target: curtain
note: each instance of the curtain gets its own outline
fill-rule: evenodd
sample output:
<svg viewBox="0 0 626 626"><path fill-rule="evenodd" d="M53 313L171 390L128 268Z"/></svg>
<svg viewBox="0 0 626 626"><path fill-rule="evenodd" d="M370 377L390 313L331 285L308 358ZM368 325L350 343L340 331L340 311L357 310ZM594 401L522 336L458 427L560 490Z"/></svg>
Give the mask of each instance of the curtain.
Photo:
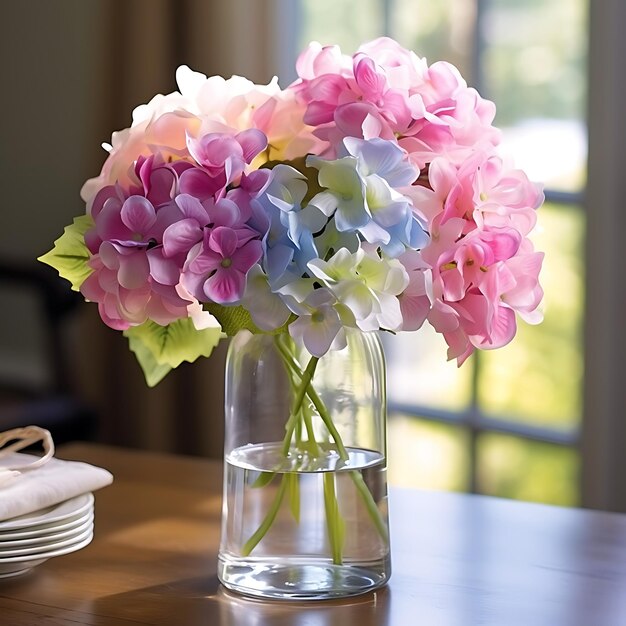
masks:
<svg viewBox="0 0 626 626"><path fill-rule="evenodd" d="M175 89L175 68L183 63L206 74L220 74L226 77L236 73L258 82L267 82L272 76L273 45L266 33L271 32L271 2L184 0L104 0L92 3L95 22L100 25L91 43L96 66L92 70L99 79L92 81L96 91L92 138L93 175L97 174L105 155L97 150L101 142L108 141L112 131L129 125L133 108L158 93L166 93ZM107 443L157 450L217 456L221 454L223 435L223 379L226 345L221 345L209 359L202 359L192 364L184 364L153 389L146 388L140 369L121 334L104 327L93 305L84 305L71 337L76 347L76 383L78 392L98 413L100 420L100 440Z"/></svg>

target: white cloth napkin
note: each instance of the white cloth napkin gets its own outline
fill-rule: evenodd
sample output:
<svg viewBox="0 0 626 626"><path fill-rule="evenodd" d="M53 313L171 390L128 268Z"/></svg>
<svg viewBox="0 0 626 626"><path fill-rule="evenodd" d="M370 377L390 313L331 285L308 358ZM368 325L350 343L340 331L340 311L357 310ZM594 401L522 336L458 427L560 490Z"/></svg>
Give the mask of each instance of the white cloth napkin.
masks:
<svg viewBox="0 0 626 626"><path fill-rule="evenodd" d="M44 465L35 469L22 471L9 482L0 487L0 521L36 511L64 501L82 494L94 491L110 484L114 477L106 470L89 464L52 458ZM20 453L12 453L0 459L0 468L7 468L26 464L33 456Z"/></svg>

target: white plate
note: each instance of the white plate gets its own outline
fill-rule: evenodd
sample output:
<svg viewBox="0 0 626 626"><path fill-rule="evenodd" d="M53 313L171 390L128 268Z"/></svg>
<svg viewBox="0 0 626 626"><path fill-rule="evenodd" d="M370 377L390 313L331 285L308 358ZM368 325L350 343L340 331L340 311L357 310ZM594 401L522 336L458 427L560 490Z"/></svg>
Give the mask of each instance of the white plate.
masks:
<svg viewBox="0 0 626 626"><path fill-rule="evenodd" d="M78 543L54 550L48 552L0 560L0 576L7 577L13 575L17 575L26 571L53 557L65 555L79 550L88 545L93 540L93 533L90 532L85 539Z"/></svg>
<svg viewBox="0 0 626 626"><path fill-rule="evenodd" d="M0 534L10 531L20 531L36 527L55 525L70 518L73 518L89 509L93 507L94 497L92 493L88 493L73 498L47 508L1 522L0 523Z"/></svg>
<svg viewBox="0 0 626 626"><path fill-rule="evenodd" d="M74 528L60 532L55 532L37 537L12 541L0 541L0 559L4 556L10 556L6 553L12 550L50 544L59 541L76 537L82 534L93 524L94 516L90 513L82 524Z"/></svg>
<svg viewBox="0 0 626 626"><path fill-rule="evenodd" d="M80 542L93 534L93 524L89 524L87 528L81 533L72 537L60 540L54 540L50 542L34 546L24 547L8 550L2 550L0 553L0 563L4 563L9 562L13 558L36 554L40 555L44 553L66 547Z"/></svg>
<svg viewBox="0 0 626 626"><path fill-rule="evenodd" d="M25 573L29 571L38 565L48 560L47 557L39 560L15 565L16 569L9 571L3 571L2 566L0 566L0 579L9 578L17 576Z"/></svg>
<svg viewBox="0 0 626 626"><path fill-rule="evenodd" d="M45 525L41 527L36 527L25 531L21 531L0 533L0 542L39 537L48 534L73 529L85 523L88 518L93 515L93 507L78 515L70 518L57 524Z"/></svg>

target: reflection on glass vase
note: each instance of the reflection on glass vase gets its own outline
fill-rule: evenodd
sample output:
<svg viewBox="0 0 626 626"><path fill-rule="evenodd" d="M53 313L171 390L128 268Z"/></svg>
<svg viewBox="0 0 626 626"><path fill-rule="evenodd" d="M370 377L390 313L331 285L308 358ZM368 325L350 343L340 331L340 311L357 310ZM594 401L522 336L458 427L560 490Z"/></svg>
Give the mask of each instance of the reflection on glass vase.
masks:
<svg viewBox="0 0 626 626"><path fill-rule="evenodd" d="M218 569L219 578L226 587L242 593L268 598L320 599L360 594L385 584L390 575L390 561L387 506L385 364L378 335L352 330L347 333L347 347L339 351L331 350L319 360L296 346L288 335L254 335L242 330L231 342L226 367L226 397L225 470L222 530Z"/></svg>

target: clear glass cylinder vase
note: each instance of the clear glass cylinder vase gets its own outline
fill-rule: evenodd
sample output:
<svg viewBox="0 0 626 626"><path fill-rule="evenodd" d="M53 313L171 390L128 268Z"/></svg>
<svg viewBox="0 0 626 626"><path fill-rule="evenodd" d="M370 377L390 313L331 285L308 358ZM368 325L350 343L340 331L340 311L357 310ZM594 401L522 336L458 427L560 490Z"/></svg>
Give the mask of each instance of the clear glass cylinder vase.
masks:
<svg viewBox="0 0 626 626"><path fill-rule="evenodd" d="M384 585L390 576L390 559L387 504L385 364L380 340L376 334L347 330L347 348L331 351L318 359L297 347L288 335L270 336L240 332L231 342L226 364L225 425L225 467L222 530L217 575L228 589L255 596L290 599L320 599L360 594Z"/></svg>

